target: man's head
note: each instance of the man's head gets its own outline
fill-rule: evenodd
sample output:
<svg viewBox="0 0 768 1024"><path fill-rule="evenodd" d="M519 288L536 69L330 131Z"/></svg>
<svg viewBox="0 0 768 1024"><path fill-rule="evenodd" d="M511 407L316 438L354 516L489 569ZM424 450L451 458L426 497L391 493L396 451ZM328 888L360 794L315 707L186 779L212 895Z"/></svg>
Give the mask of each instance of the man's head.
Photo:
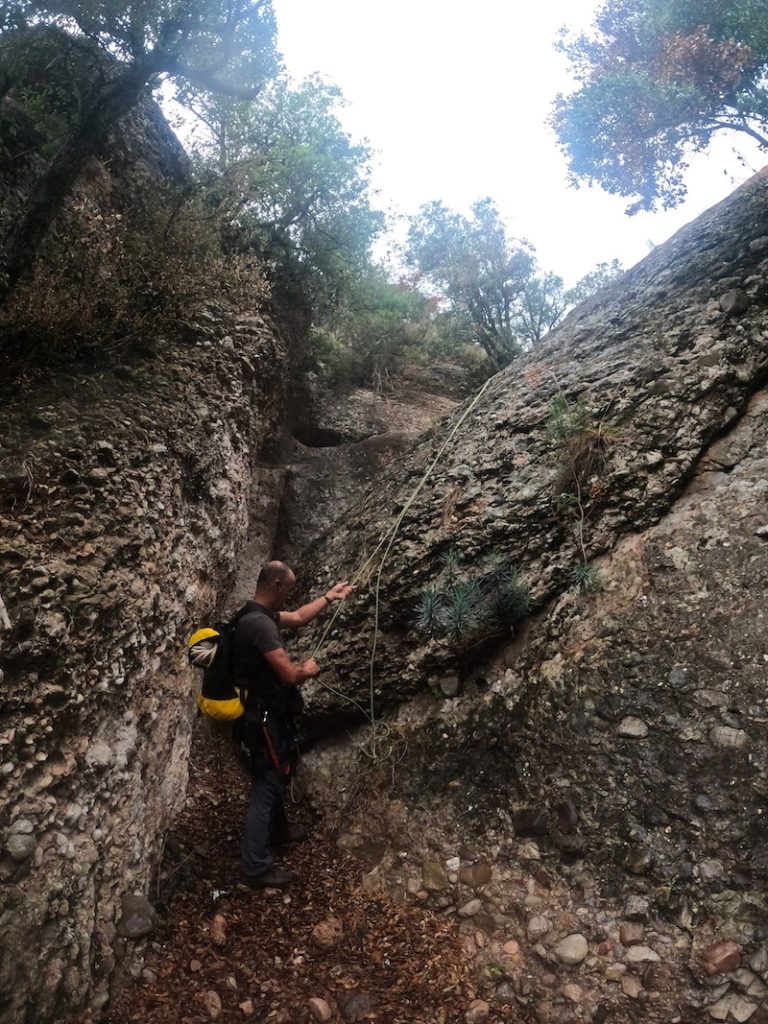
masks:
<svg viewBox="0 0 768 1024"><path fill-rule="evenodd" d="M263 565L258 578L255 595L256 601L273 611L278 611L284 608L286 603L290 598L296 586L296 578L289 566L279 561L270 561Z"/></svg>

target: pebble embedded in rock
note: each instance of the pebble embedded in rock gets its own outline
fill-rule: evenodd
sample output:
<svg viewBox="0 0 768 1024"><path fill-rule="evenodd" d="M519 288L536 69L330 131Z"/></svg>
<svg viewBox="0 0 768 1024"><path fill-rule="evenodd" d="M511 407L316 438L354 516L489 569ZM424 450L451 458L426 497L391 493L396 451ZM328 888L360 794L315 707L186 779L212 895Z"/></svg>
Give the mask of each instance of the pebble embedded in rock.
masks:
<svg viewBox="0 0 768 1024"><path fill-rule="evenodd" d="M460 691L461 685L458 675L452 673L444 676L440 679L438 685L443 695L449 698L456 697Z"/></svg>
<svg viewBox="0 0 768 1024"><path fill-rule="evenodd" d="M662 959L654 950L647 946L643 945L634 945L627 948L624 958L630 963L658 962Z"/></svg>
<svg viewBox="0 0 768 1024"><path fill-rule="evenodd" d="M618 726L618 732L620 736L631 738L643 738L647 737L649 731L648 726L643 720L633 717L625 717Z"/></svg>
<svg viewBox="0 0 768 1024"><path fill-rule="evenodd" d="M109 479L110 474L105 468L97 467L89 471L86 477L87 482L96 487L101 487L105 486Z"/></svg>
<svg viewBox="0 0 768 1024"><path fill-rule="evenodd" d="M733 316L742 314L750 308L752 301L748 294L741 289L732 289L723 293L719 299L719 305L721 310L727 315Z"/></svg>
<svg viewBox="0 0 768 1024"><path fill-rule="evenodd" d="M14 834L10 836L5 845L6 851L14 862L21 863L27 860L34 852L37 845L37 841L33 835L25 834Z"/></svg>
<svg viewBox="0 0 768 1024"><path fill-rule="evenodd" d="M712 745L719 749L739 751L746 747L749 741L749 735L743 730L734 728L727 726L716 726L711 729L709 733L709 738Z"/></svg>
<svg viewBox="0 0 768 1024"><path fill-rule="evenodd" d="M563 986L562 993L568 1000L576 1004L581 1003L584 997L584 990L577 984L570 983Z"/></svg>
<svg viewBox="0 0 768 1024"><path fill-rule="evenodd" d="M469 901L458 909L458 914L462 917L471 917L477 915L482 911L483 907L482 901L476 898Z"/></svg>
<svg viewBox="0 0 768 1024"><path fill-rule="evenodd" d="M768 980L768 944L760 947L750 958L748 962L751 969L765 980Z"/></svg>
<svg viewBox="0 0 768 1024"><path fill-rule="evenodd" d="M653 866L655 861L654 851L646 847L638 846L629 848L624 851L623 863L625 868L629 871L634 874L640 875L649 873Z"/></svg>
<svg viewBox="0 0 768 1024"><path fill-rule="evenodd" d="M147 898L139 894L125 894L122 898L122 915L117 926L117 932L122 937L135 940L146 936L153 930L157 917L155 909Z"/></svg>
<svg viewBox="0 0 768 1024"><path fill-rule="evenodd" d="M625 903L624 910L624 914L626 918L632 920L647 921L649 913L649 902L646 898L636 895L630 895Z"/></svg>
<svg viewBox="0 0 768 1024"><path fill-rule="evenodd" d="M708 1008L709 1015L716 1021L733 1021L737 1024L746 1024L758 1008L758 1004L748 1001L736 993L728 993Z"/></svg>
<svg viewBox="0 0 768 1024"><path fill-rule="evenodd" d="M734 942L729 940L712 944L703 951L702 960L706 971L710 976L729 972L739 967L741 962L740 947Z"/></svg>
<svg viewBox="0 0 768 1024"><path fill-rule="evenodd" d="M628 974L621 978L621 987L624 994L630 998L637 999L643 991L643 987L640 981L636 976Z"/></svg>
<svg viewBox="0 0 768 1024"><path fill-rule="evenodd" d="M582 962L587 957L589 950L588 942L584 936L575 932L562 940L554 947L554 952L558 960L562 963L570 965L576 965Z"/></svg>
<svg viewBox="0 0 768 1024"><path fill-rule="evenodd" d="M626 947L642 943L645 933L645 928L641 922L624 922L620 925L619 934L619 938L622 945Z"/></svg>
<svg viewBox="0 0 768 1024"><path fill-rule="evenodd" d="M551 925L547 918L540 916L535 916L530 919L527 925L527 931L530 938L535 941L548 933L551 929Z"/></svg>
<svg viewBox="0 0 768 1024"><path fill-rule="evenodd" d="M721 881L725 876L725 869L723 863L719 860L713 858L701 861L698 868L701 881L705 883L715 881Z"/></svg>
<svg viewBox="0 0 768 1024"><path fill-rule="evenodd" d="M672 988L674 979L674 973L669 964L663 963L651 963L645 969L642 974L642 982L645 989L654 992L667 992Z"/></svg>
<svg viewBox="0 0 768 1024"><path fill-rule="evenodd" d="M422 882L424 889L430 892L439 892L449 887L450 885L448 874L442 864L437 861L431 860L423 862L422 869Z"/></svg>

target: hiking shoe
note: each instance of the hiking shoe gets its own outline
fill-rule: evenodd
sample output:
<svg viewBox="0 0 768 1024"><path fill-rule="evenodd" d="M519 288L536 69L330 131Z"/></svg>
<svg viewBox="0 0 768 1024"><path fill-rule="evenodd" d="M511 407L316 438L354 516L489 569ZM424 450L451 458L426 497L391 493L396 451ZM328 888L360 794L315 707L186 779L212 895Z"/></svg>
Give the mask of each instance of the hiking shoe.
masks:
<svg viewBox="0 0 768 1024"><path fill-rule="evenodd" d="M242 876L243 885L244 884L251 888L284 888L295 883L298 877L292 872L273 868L256 876Z"/></svg>
<svg viewBox="0 0 768 1024"><path fill-rule="evenodd" d="M284 834L272 844L276 848L299 843L305 841L309 836L309 830L301 825L289 825Z"/></svg>

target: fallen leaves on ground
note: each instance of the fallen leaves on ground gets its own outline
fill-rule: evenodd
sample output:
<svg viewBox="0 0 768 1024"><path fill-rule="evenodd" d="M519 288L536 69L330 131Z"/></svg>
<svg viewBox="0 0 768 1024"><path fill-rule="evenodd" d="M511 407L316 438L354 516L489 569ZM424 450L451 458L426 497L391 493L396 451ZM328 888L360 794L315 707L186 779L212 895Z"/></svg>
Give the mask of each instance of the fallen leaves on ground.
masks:
<svg viewBox="0 0 768 1024"><path fill-rule="evenodd" d="M300 880L288 890L246 890L238 887L239 847L247 800L248 778L231 745L222 737L198 728L192 756L187 804L166 844L166 854L155 892L148 894L165 910L164 923L150 939L141 975L126 984L109 1013L109 1024L204 1024L208 1021L281 1024L307 1024L318 1019L320 1003L327 1003L333 1021L371 1021L388 1024L459 1024L477 993L456 921L406 903L396 903L383 893L368 894L361 888L362 865L339 852L327 830L304 810L293 813L312 829L309 840L284 852L278 861L297 873ZM488 1023L520 1021L515 1009L503 1006L492 1010ZM341 936L329 946L312 939L319 924Z"/></svg>

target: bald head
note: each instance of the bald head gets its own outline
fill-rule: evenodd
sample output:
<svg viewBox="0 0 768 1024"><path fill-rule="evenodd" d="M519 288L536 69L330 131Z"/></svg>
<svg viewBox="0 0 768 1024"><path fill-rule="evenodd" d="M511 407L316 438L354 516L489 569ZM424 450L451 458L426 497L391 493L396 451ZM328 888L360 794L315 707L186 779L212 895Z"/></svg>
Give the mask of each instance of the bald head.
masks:
<svg viewBox="0 0 768 1024"><path fill-rule="evenodd" d="M257 591L262 588L271 586L276 583L285 583L289 578L293 577L293 573L286 563L279 561L271 561L264 564L262 567L257 580Z"/></svg>
<svg viewBox="0 0 768 1024"><path fill-rule="evenodd" d="M281 610L293 591L296 581L294 573L286 563L279 561L271 561L264 564L258 576L255 595L255 600L266 607L274 611Z"/></svg>

